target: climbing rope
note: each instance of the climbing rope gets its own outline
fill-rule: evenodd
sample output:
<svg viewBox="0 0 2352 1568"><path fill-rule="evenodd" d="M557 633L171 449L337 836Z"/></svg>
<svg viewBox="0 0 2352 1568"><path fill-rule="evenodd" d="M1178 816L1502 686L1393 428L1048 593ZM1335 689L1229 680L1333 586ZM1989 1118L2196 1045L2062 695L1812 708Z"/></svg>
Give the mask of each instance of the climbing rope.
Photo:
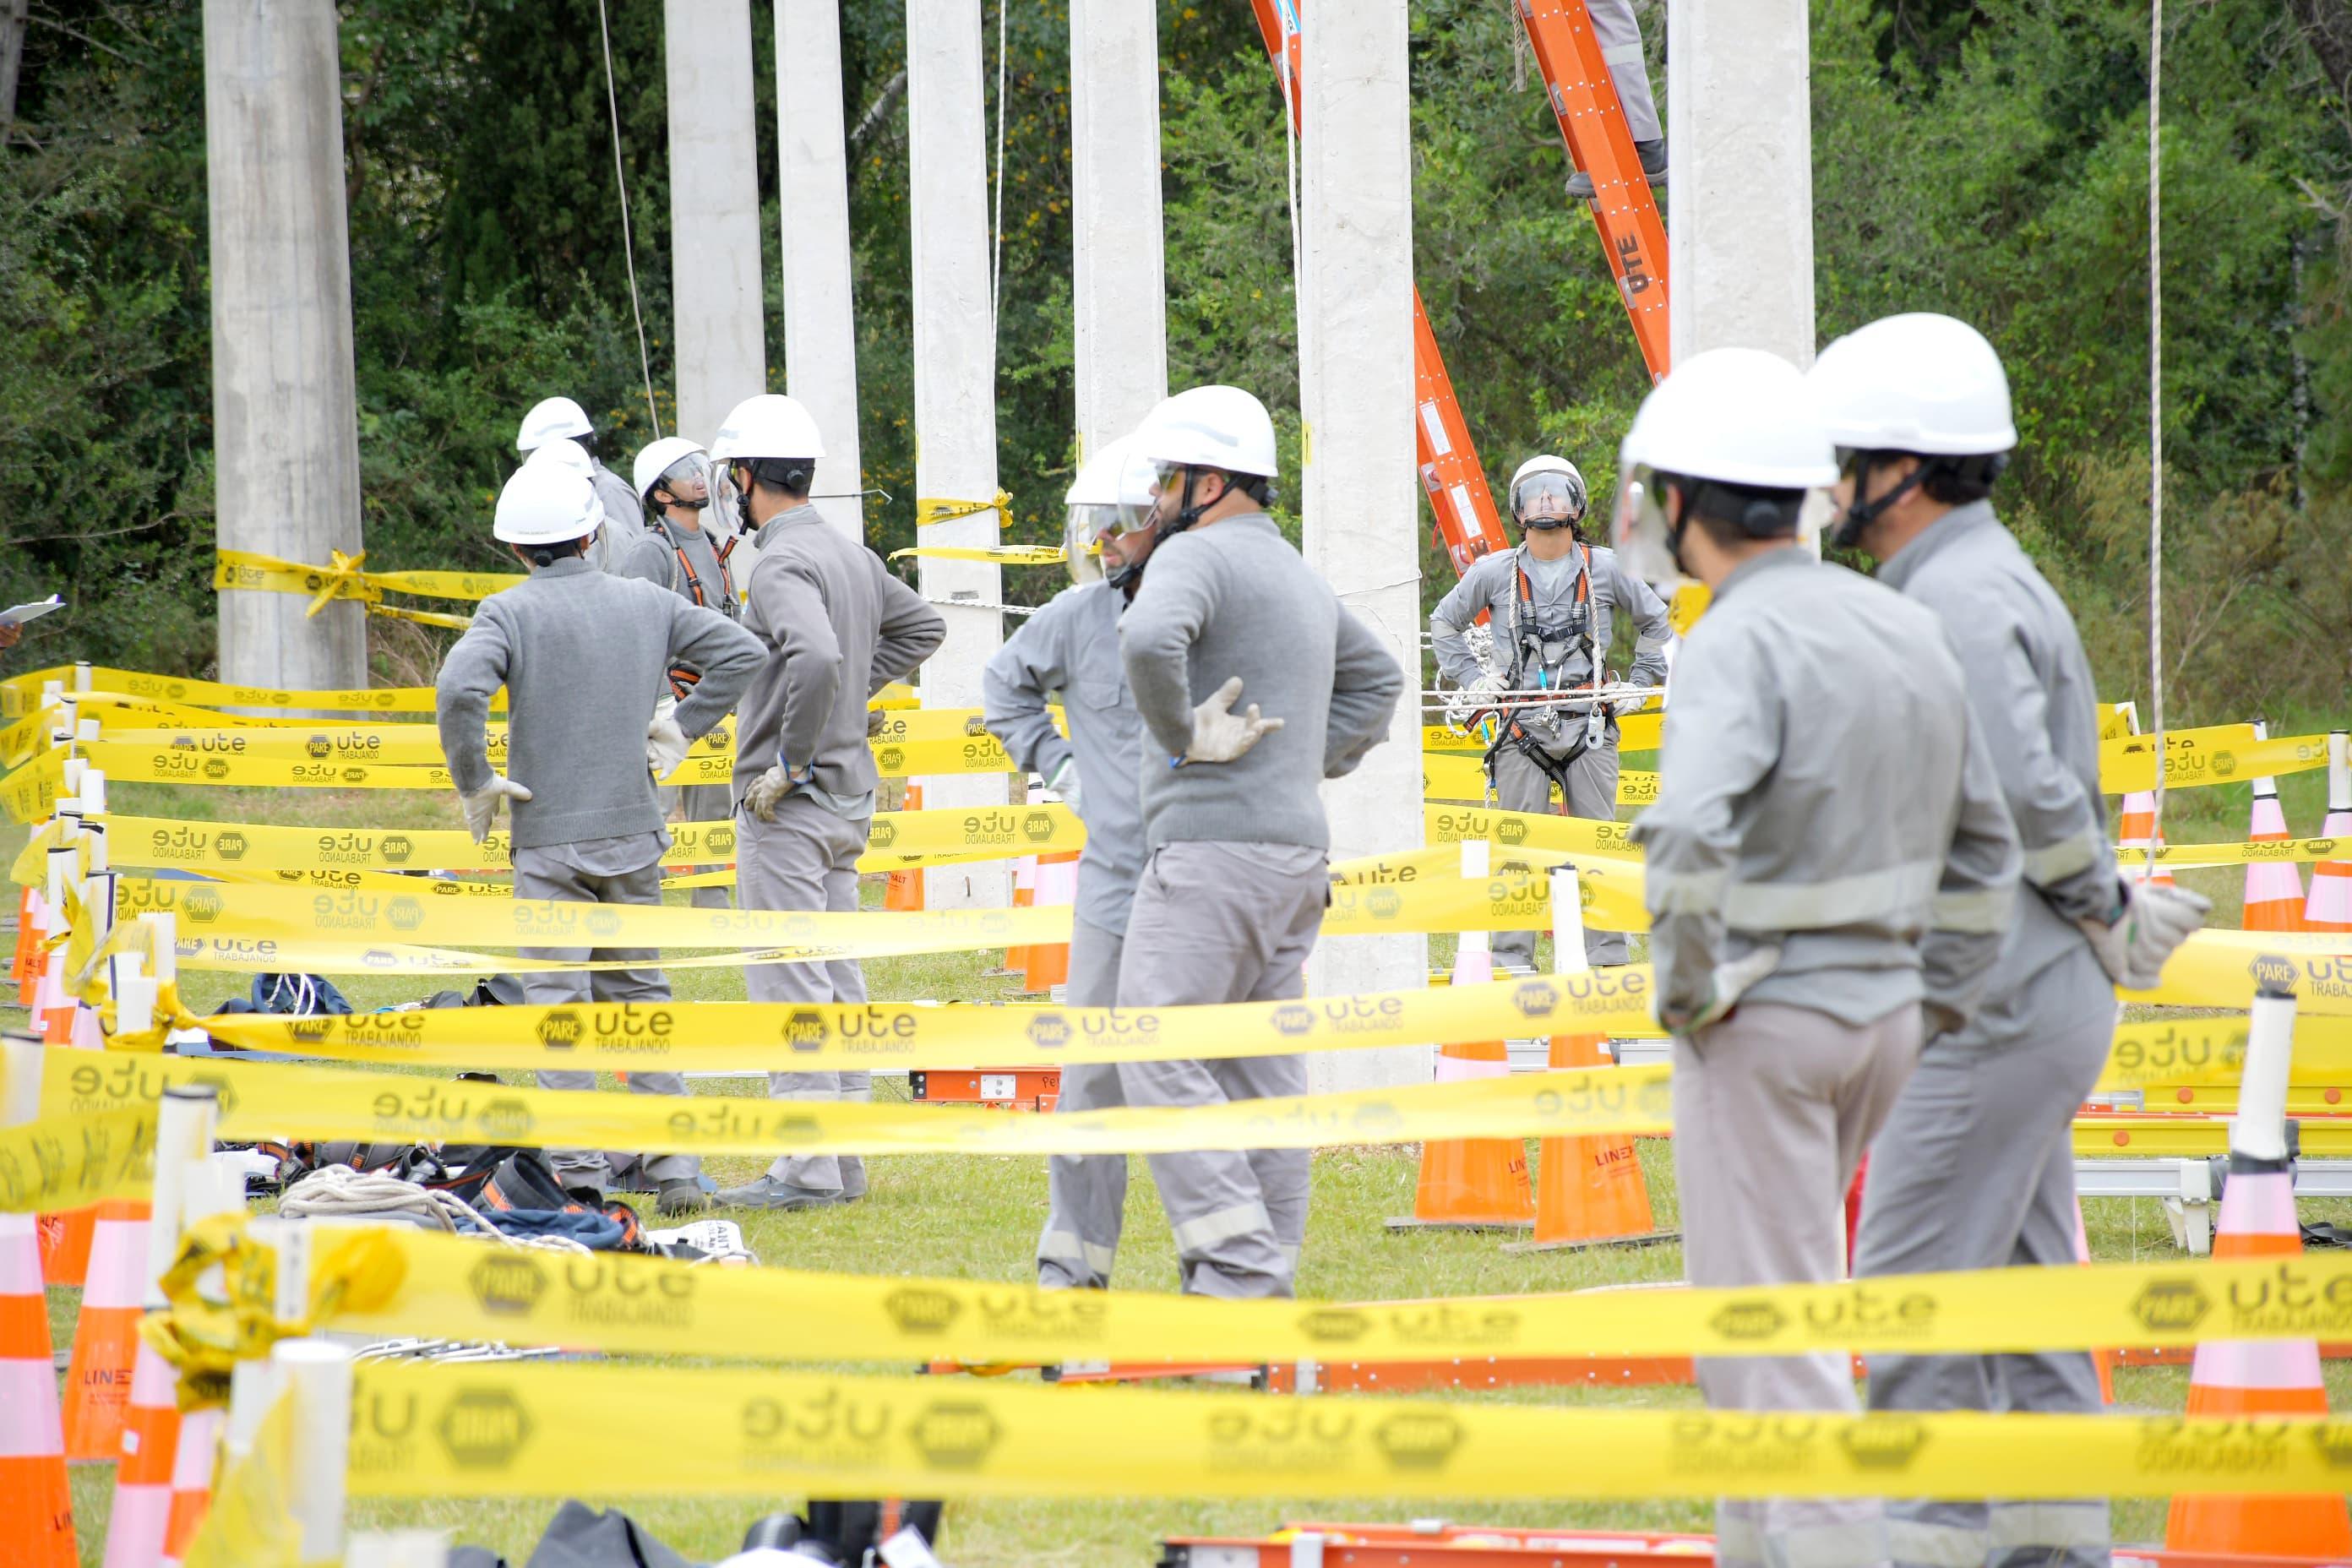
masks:
<svg viewBox="0 0 2352 1568"><path fill-rule="evenodd" d="M604 68L608 101L608 112L624 243L624 256L641 363L644 389L649 415L649 439L658 439L662 434L651 381L649 355L635 267L630 213L618 123L616 93L605 0L598 0Z"/></svg>

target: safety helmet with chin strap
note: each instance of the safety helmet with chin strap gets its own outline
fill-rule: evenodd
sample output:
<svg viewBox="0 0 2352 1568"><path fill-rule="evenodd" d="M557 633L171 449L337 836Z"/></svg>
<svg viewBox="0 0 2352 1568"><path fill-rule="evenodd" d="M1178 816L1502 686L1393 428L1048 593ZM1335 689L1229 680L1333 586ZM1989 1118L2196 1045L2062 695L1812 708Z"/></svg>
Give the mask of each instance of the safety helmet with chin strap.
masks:
<svg viewBox="0 0 2352 1568"><path fill-rule="evenodd" d="M1877 519L1915 488L1944 501L1978 499L2000 478L2018 440L2009 384L1998 353L1978 330L1951 317L1928 311L1885 317L1833 342L1817 359L1806 379L1843 470L1853 477L1854 500L1837 521L1832 542L1851 547ZM1918 458L1914 470L1883 494L1864 500L1873 468L1896 454Z"/></svg>
<svg viewBox="0 0 2352 1568"><path fill-rule="evenodd" d="M564 461L531 461L524 463L503 485L496 508L493 537L532 552L535 560L551 546L570 544L593 534L605 520L603 508L587 476Z"/></svg>
<svg viewBox="0 0 2352 1568"><path fill-rule="evenodd" d="M709 507L711 500L710 462L705 447L685 437L667 437L650 443L637 453L633 464L633 485L641 500L649 510L660 510L653 496L654 489L666 479L669 503L699 511ZM684 487L698 480L705 487L703 495L696 500L680 493Z"/></svg>
<svg viewBox="0 0 2352 1568"><path fill-rule="evenodd" d="M1193 527L1207 506L1192 500L1198 473L1207 468L1228 476L1228 483L1264 505L1270 498L1278 469L1274 425L1265 406L1253 395L1231 385L1210 384L1190 388L1161 401L1127 440L1132 452L1156 467L1156 484L1163 490L1181 471L1184 481L1176 518L1160 525L1163 535Z"/></svg>
<svg viewBox="0 0 2352 1568"><path fill-rule="evenodd" d="M740 462L748 466L754 482L769 484L803 496L811 489L815 463L826 454L814 419L799 401L786 395L762 394L743 400L730 411L709 447L710 458L725 468ZM753 528L750 486L740 496L740 525L747 533Z"/></svg>
<svg viewBox="0 0 2352 1568"><path fill-rule="evenodd" d="M1525 461L1514 474L1507 496L1511 517L1524 529L1549 529L1565 526L1580 534L1580 525L1590 507L1587 486L1579 469L1566 458L1551 454L1540 454ZM1529 516L1529 504L1544 499L1556 502L1559 511Z"/></svg>
<svg viewBox="0 0 2352 1568"><path fill-rule="evenodd" d="M1100 560L1100 544L1105 538L1138 535L1154 528L1152 489L1156 471L1152 464L1134 452L1125 438L1108 444L1084 463L1066 494L1066 515L1065 542L1066 563L1075 584L1106 579L1114 588L1127 589L1139 577L1145 563L1140 556L1119 567L1105 568Z"/></svg>
<svg viewBox="0 0 2352 1568"><path fill-rule="evenodd" d="M1649 583L1668 583L1685 575L1678 552L1693 505L1705 490L1710 503L1750 538L1767 538L1791 531L1804 490L1833 483L1839 475L1834 452L1802 374L1782 358L1761 350L1729 347L1703 352L1679 363L1648 394L1620 448L1620 487L1612 540L1625 566ZM1686 492L1683 516L1669 520L1663 491L1670 481Z"/></svg>

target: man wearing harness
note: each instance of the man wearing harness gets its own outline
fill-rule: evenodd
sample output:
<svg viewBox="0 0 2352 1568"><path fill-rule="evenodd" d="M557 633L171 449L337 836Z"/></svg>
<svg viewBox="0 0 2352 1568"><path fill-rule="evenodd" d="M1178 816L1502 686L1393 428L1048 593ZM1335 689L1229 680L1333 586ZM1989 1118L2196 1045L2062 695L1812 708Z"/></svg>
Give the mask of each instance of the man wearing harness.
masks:
<svg viewBox="0 0 2352 1568"><path fill-rule="evenodd" d="M715 476L705 447L689 439L674 436L652 442L639 452L633 466L633 481L646 509L646 531L629 547L616 573L654 582L692 603L740 622L741 608L728 563L740 535L734 534L730 489ZM732 785L724 782L665 787L663 808L682 805L685 821L703 824L725 822L731 816ZM700 670L683 663L667 671L663 693L674 702L685 700L701 678ZM693 888L689 898L696 908L727 909L731 902L726 887ZM706 516L725 537L723 542L704 522Z"/></svg>
<svg viewBox="0 0 2352 1568"><path fill-rule="evenodd" d="M1664 682L1671 631L1666 605L1649 587L1622 569L1612 550L1585 543L1580 527L1588 509L1586 485L1572 463L1542 454L1521 465L1509 489L1510 510L1524 532L1520 548L1477 560L1431 615L1432 642L1441 674L1462 689L1448 704L1448 720L1465 726L1479 712L1495 712L1502 731L1489 755L1489 781L1502 810L1547 812L1557 784L1568 816L1614 821L1619 768L1618 731L1614 714L1588 706L1506 706L1496 696L1507 691L1568 690L1602 680L1615 607L1624 606L1637 626L1637 643L1630 680L1642 688ZM1535 931L1496 932L1494 955L1504 966L1533 967ZM1594 964L1623 964L1629 956L1623 932L1587 931L1587 956ZM1465 635L1481 611L1487 613L1494 643L1491 666L1482 664Z"/></svg>

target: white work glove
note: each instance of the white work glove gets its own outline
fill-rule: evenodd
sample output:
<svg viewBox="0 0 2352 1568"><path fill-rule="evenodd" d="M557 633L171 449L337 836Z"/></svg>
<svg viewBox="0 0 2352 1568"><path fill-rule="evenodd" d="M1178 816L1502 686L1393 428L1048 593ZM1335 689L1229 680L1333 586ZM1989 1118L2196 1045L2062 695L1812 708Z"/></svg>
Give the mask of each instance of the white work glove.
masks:
<svg viewBox="0 0 2352 1568"><path fill-rule="evenodd" d="M746 792L744 805L757 819L764 823L773 823L778 804L791 794L803 780L795 780L784 766L780 763L765 771Z"/></svg>
<svg viewBox="0 0 2352 1568"><path fill-rule="evenodd" d="M460 792L460 801L468 829L475 843L482 843L493 827L500 801L527 802L533 798L531 791L521 784L500 774L495 773L482 790L471 793Z"/></svg>
<svg viewBox="0 0 2352 1568"><path fill-rule="evenodd" d="M2123 902L2110 921L2087 919L2077 922L2105 971L2116 984L2126 989L2144 990L2157 985L2168 956L2200 927L2211 906L2208 899L2185 889L2125 881L2119 885Z"/></svg>
<svg viewBox="0 0 2352 1568"><path fill-rule="evenodd" d="M1675 1024L1663 1016L1659 1019L1675 1033L1687 1035L1718 1022L1731 1013L1745 992L1777 968L1783 952L1778 943L1758 947L1741 959L1716 963L1710 973L1707 998L1689 1018Z"/></svg>
<svg viewBox="0 0 2352 1568"><path fill-rule="evenodd" d="M1081 801L1081 784L1074 755L1066 758L1045 782L1045 787L1055 792L1072 811L1083 815Z"/></svg>
<svg viewBox="0 0 2352 1568"><path fill-rule="evenodd" d="M1476 714L1494 706L1493 698L1508 689L1503 676L1485 672L1468 685L1455 689L1447 695L1445 711L1447 721L1455 729L1467 730Z"/></svg>
<svg viewBox="0 0 2352 1568"><path fill-rule="evenodd" d="M648 767L656 783L667 779L685 762L690 744L679 726L666 713L657 713L648 725L646 740L646 750Z"/></svg>
<svg viewBox="0 0 2352 1568"><path fill-rule="evenodd" d="M1653 693L1646 691L1642 694L1619 698L1612 700L1608 705L1612 713L1620 718L1643 710L1650 701Z"/></svg>
<svg viewBox="0 0 2352 1568"><path fill-rule="evenodd" d="M1230 763L1241 757L1265 735L1284 727L1281 718L1262 718L1257 704L1252 704L1237 716L1231 709L1243 689L1243 679L1234 676L1193 710L1192 739L1181 763Z"/></svg>

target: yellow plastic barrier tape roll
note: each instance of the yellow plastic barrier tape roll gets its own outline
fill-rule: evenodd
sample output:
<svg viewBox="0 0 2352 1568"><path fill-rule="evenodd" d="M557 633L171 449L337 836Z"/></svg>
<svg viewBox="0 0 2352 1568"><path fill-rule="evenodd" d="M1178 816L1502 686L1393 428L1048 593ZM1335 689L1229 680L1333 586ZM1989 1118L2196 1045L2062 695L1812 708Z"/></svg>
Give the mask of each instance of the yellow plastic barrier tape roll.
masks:
<svg viewBox="0 0 2352 1568"><path fill-rule="evenodd" d="M993 546L952 546L921 545L893 551L887 559L895 561L904 558L922 558L1024 566L1057 565L1067 559L1061 546L1025 544L1003 544Z"/></svg>
<svg viewBox="0 0 2352 1568"><path fill-rule="evenodd" d="M968 1067L976 1060L1046 1065L1189 1058L1208 1059L1590 1033L1651 1033L1647 971L1630 969L1449 987L1264 1003L1128 1009L1015 1005L672 1003L421 1010L299 1018L232 1013L200 1021L207 1034L242 1047L351 1062L479 1068L717 1071Z"/></svg>
<svg viewBox="0 0 2352 1568"><path fill-rule="evenodd" d="M630 1354L678 1354L775 1362L953 1360L965 1363L1409 1361L1460 1358L2051 1352L2116 1345L2183 1346L2217 1339L2342 1338L2352 1331L2352 1258L2320 1253L2286 1260L2110 1265L2031 1272L1998 1269L1748 1289L1607 1290L1380 1302L1235 1301L1137 1291L1052 1292L1024 1284L758 1268L717 1269L638 1256L565 1257L390 1226L320 1242L311 1281L319 1329L376 1337L449 1337Z"/></svg>
<svg viewBox="0 0 2352 1568"><path fill-rule="evenodd" d="M151 1097L97 1112L42 1119L22 1126L0 1130L0 1214L68 1211L111 1198L143 1195L152 1182L157 1111Z"/></svg>
<svg viewBox="0 0 2352 1568"><path fill-rule="evenodd" d="M330 565L315 566L255 552L223 549L216 552L215 589L278 592L311 596L315 605L338 596L370 600L387 591L453 600L478 601L525 581L523 574L433 571L364 571L365 551L348 557L337 550Z"/></svg>
<svg viewBox="0 0 2352 1568"><path fill-rule="evenodd" d="M1663 1132L1671 1115L1665 1068L1582 1069L1181 1108L1127 1109L1034 1117L947 1104L810 1102L717 1095L670 1097L552 1090L290 1064L242 1063L143 1053L107 1052L46 1073L41 1104L44 1121L142 1106L172 1085L209 1084L221 1093L221 1138L236 1141L295 1138L502 1142L538 1147L652 1148L698 1154L966 1152L996 1156L1315 1147L1441 1140Z"/></svg>
<svg viewBox="0 0 2352 1568"><path fill-rule="evenodd" d="M608 1465L614 1412L663 1438L631 1455L628 1489L653 1496L757 1495L806 1489L828 1495L1498 1498L1649 1500L1663 1496L1882 1496L2032 1499L2170 1494L2195 1489L2236 1493L2340 1492L2352 1484L2352 1422L1967 1413L1867 1415L1534 1407L1370 1398L1301 1405L1247 1394L1045 1386L733 1370L501 1363L367 1363L355 1373L348 1480L353 1498L570 1497Z"/></svg>

